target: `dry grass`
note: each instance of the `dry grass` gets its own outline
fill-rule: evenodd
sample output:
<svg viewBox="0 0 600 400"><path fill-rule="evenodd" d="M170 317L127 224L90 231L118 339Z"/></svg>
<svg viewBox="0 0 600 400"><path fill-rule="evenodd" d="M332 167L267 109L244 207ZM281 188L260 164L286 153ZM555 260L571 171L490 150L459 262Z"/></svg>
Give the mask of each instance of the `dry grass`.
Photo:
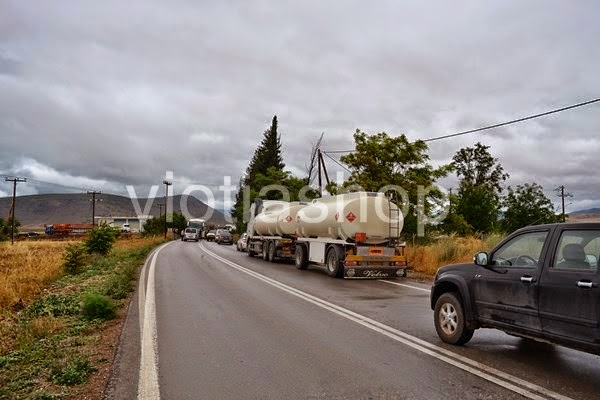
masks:
<svg viewBox="0 0 600 400"><path fill-rule="evenodd" d="M79 241L57 241L42 240L38 241L20 241L12 245L8 242L0 242L0 309L10 307L16 304L21 300L26 304L38 296L41 290L50 282L62 276L63 252L67 245ZM115 244L115 250L128 250L142 247L148 244L156 243L156 238L132 237L118 240Z"/></svg>
<svg viewBox="0 0 600 400"><path fill-rule="evenodd" d="M33 299L46 284L62 275L62 257L65 247L70 243L75 242L61 241L25 241L17 242L13 245L7 242L0 243L0 309L14 305L21 299L26 303Z"/></svg>
<svg viewBox="0 0 600 400"><path fill-rule="evenodd" d="M162 240L162 236L150 236L146 237L138 236L127 237L121 238L116 242L114 248L117 249L121 249L126 250L131 249L140 248L146 245L152 244L156 244L158 241Z"/></svg>
<svg viewBox="0 0 600 400"><path fill-rule="evenodd" d="M472 261L474 254L480 251L488 251L494 247L503 237L499 235L490 235L483 238L471 237L464 238L451 236L446 238L439 239L434 244L410 246L406 247L406 254L410 264L415 272L431 275L435 274L438 268L444 265Z"/></svg>

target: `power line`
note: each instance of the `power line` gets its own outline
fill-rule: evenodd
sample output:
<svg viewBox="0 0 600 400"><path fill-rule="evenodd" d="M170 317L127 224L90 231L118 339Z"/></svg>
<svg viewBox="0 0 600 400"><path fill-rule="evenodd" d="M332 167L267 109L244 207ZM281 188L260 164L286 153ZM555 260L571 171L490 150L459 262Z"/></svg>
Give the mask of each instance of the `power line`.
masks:
<svg viewBox="0 0 600 400"><path fill-rule="evenodd" d="M600 102L600 98L596 98L591 100L544 112L523 117L500 123L469 130L421 140L424 142L430 142L464 135L483 131L492 129L517 123L538 118L549 115L573 109L589 105ZM352 153L356 151L355 149L351 150L326 150L321 151L326 154L328 153L332 154L337 153Z"/></svg>
<svg viewBox="0 0 600 400"><path fill-rule="evenodd" d="M322 151L322 154L324 154L338 165L349 173L351 174L352 172L346 167L341 163L335 159L326 152Z"/></svg>
<svg viewBox="0 0 600 400"><path fill-rule="evenodd" d="M487 126L479 128L456 133L422 140L424 142L429 142L438 140L445 139L468 134L496 128L513 124L529 120L538 118L552 114L589 105L595 103L600 102L600 98L587 101L564 107L556 109L541 113L528 116L497 124Z"/></svg>

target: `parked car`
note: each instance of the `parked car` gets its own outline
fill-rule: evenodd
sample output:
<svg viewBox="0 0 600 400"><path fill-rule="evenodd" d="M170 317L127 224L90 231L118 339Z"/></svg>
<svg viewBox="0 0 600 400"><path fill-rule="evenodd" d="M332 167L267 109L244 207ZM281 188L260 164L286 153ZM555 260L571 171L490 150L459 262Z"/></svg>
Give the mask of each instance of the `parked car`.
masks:
<svg viewBox="0 0 600 400"><path fill-rule="evenodd" d="M438 270L431 292L431 306L434 311L434 324L439 337L445 342L459 345L468 342L477 328L496 328L512 335L555 343L600 355L600 280L598 264L600 252L600 223L565 223L525 227L511 234L489 253L481 252L476 254L472 263L444 266Z"/></svg>
<svg viewBox="0 0 600 400"><path fill-rule="evenodd" d="M200 233L198 229L194 228L187 228L183 231L182 240L182 241L186 241L191 240L198 242L200 238Z"/></svg>
<svg viewBox="0 0 600 400"><path fill-rule="evenodd" d="M215 237L215 241L219 244L227 244L232 245L233 243L232 235L231 234L228 230L224 229L218 229L216 232Z"/></svg>
<svg viewBox="0 0 600 400"><path fill-rule="evenodd" d="M215 240L216 232L215 230L210 230L206 235L206 240L209 241L213 241Z"/></svg>
<svg viewBox="0 0 600 400"><path fill-rule="evenodd" d="M247 251L247 237L248 237L247 233L243 233L239 238L236 244L237 251L239 251L243 252Z"/></svg>
<svg viewBox="0 0 600 400"><path fill-rule="evenodd" d="M131 229L130 224L126 223L124 223L121 227L120 231L123 233L130 233L131 231Z"/></svg>

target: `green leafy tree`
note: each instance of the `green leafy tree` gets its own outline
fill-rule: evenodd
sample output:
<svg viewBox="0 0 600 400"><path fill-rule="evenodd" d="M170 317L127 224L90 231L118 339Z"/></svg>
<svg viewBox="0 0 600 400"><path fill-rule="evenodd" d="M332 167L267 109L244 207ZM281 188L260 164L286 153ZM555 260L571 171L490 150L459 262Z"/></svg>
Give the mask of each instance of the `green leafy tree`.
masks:
<svg viewBox="0 0 600 400"><path fill-rule="evenodd" d="M467 223L463 215L457 213L458 196L451 194L449 195L450 207L448 214L442 223L439 227L441 231L447 234L456 234L464 236L469 235L474 233L471 225Z"/></svg>
<svg viewBox="0 0 600 400"><path fill-rule="evenodd" d="M509 176L495 157L490 154L488 146L478 143L473 147L467 147L459 150L453 158L452 166L460 180L456 209L456 213L463 216L464 220L476 231L486 233L492 231L497 223L500 204L500 194L503 187L503 183Z"/></svg>
<svg viewBox="0 0 600 400"><path fill-rule="evenodd" d="M522 185L517 185L516 189L508 188L508 194L504 200L504 205L506 208L502 222L502 227L505 231L510 232L525 226L539 224L560 222L560 216L555 214L555 210L551 201L543 192L543 187L535 183L526 183Z"/></svg>
<svg viewBox="0 0 600 400"><path fill-rule="evenodd" d="M251 190L251 198L255 198L259 196L260 190L268 186L275 186L286 189L289 196L289 201L298 201L302 199L312 199L318 197L318 192L313 189L308 190L301 194L302 189L308 185L308 178L299 178L292 175L291 172L279 170L274 167L270 167L265 174L258 174L255 179L256 190ZM272 200L280 200L285 199L283 193L279 190L273 190L265 193L261 196L263 199Z"/></svg>
<svg viewBox="0 0 600 400"><path fill-rule="evenodd" d="M6 220L2 218L0 218L0 241L2 241L10 239L11 234L12 230L12 217ZM18 228L22 225L21 224L18 219L15 219L15 236L18 232Z"/></svg>
<svg viewBox="0 0 600 400"><path fill-rule="evenodd" d="M161 217L153 217L148 219L144 224L143 234L147 236L159 235L164 233L164 229L165 223L164 225L165 217L163 216Z"/></svg>
<svg viewBox="0 0 600 400"><path fill-rule="evenodd" d="M160 235L164 234L165 224L165 220L166 216L162 215L161 217L154 217L150 218L145 222L144 227L144 235L150 236L151 235ZM167 228L168 230L176 228L178 233L179 232L187 227L187 220L183 214L179 213L172 213L172 222L167 222Z"/></svg>
<svg viewBox="0 0 600 400"><path fill-rule="evenodd" d="M426 143L422 141L410 142L404 134L393 138L384 132L369 135L357 129L354 135L355 147L356 151L352 153L341 157L341 161L349 167L351 174L347 181L340 187L329 185L327 190L335 193L353 186L357 186L367 191L378 191L387 185L396 185L408 192L410 212L405 216L404 233L417 233L417 221L416 210L418 191L419 186L426 188L434 184L437 179L448 174L450 167L445 165L435 169L429 162L428 147ZM437 190L432 190L427 196L425 203L425 214L429 214L434 205L442 198L442 194Z"/></svg>

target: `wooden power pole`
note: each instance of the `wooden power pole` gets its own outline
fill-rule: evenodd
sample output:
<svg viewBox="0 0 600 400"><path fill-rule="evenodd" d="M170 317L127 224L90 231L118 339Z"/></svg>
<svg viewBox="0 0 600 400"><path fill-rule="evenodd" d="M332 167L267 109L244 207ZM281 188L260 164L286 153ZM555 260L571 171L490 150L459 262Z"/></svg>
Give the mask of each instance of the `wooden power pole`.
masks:
<svg viewBox="0 0 600 400"><path fill-rule="evenodd" d="M165 184L165 200L164 204L165 206L165 213L164 232L164 237L166 240L167 236L167 213L168 209L167 205L168 195L168 190L169 186L173 184L172 182L168 180L164 180L162 184Z"/></svg>
<svg viewBox="0 0 600 400"><path fill-rule="evenodd" d="M13 188L12 203L9 215L12 223L11 236L11 244L14 244L15 222L16 218L15 219L16 201L16 189L17 183L28 181L26 178L21 178L15 177L13 178L5 178L5 181L9 182L13 182Z"/></svg>
<svg viewBox="0 0 600 400"><path fill-rule="evenodd" d="M97 200L96 197L97 194L101 194L101 192L92 190L93 191L87 191L87 194L91 194L92 196L92 225L95 226L95 205Z"/></svg>

